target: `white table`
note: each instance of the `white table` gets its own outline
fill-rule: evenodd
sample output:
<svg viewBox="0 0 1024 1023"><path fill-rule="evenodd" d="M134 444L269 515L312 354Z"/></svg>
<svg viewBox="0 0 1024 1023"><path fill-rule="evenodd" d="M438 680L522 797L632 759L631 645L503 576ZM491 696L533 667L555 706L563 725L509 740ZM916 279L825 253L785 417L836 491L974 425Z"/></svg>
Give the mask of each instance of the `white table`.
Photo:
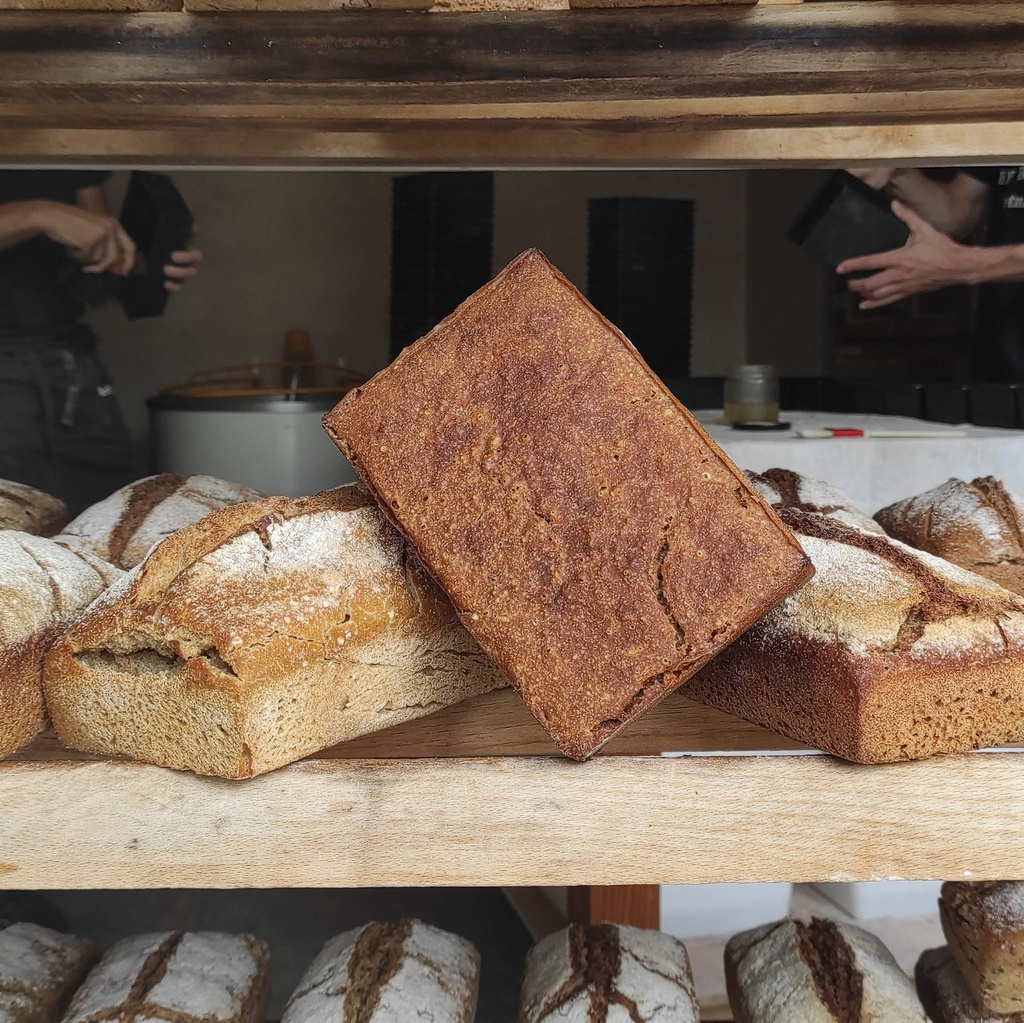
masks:
<svg viewBox="0 0 1024 1023"><path fill-rule="evenodd" d="M858 507L871 514L890 503L929 490L954 476L967 480L986 475L996 476L1012 491L1024 494L1024 430L981 427L967 424L953 426L903 417L825 412L783 411L780 418L793 424L790 431L741 431L722 424L722 410L698 410L693 413L713 438L739 467L761 472L774 467L790 469L807 476L827 481L844 490ZM798 428L852 427L866 430L963 431L963 437L799 439L794 433Z"/></svg>

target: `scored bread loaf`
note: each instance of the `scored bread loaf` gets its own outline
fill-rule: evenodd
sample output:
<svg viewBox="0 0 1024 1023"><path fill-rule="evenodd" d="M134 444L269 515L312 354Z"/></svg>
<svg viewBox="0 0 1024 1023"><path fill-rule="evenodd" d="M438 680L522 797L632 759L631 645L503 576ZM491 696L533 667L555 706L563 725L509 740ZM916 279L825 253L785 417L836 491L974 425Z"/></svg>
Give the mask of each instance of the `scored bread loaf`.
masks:
<svg viewBox="0 0 1024 1023"><path fill-rule="evenodd" d="M248 777L294 761L343 740L405 721L505 684L504 678L460 625L451 606L365 491L351 485L303 499L272 498L223 509L171 535L52 646L45 664L45 685L51 716L62 741L75 749L128 756L166 766L229 777Z"/></svg>
<svg viewBox="0 0 1024 1023"><path fill-rule="evenodd" d="M476 948L465 939L415 920L402 920L395 924L374 922L331 938L307 969L286 1007L280 1023L407 1023L421 1019L430 1023L473 1023L477 1004L480 962Z"/></svg>
<svg viewBox="0 0 1024 1023"><path fill-rule="evenodd" d="M680 941L662 932L608 923L586 926L575 923L535 944L527 955L517 1023L626 1023L631 1020L649 1023L699 1023L700 1017L687 950Z"/></svg>
<svg viewBox="0 0 1024 1023"><path fill-rule="evenodd" d="M815 566L816 575L691 680L686 695L852 761L869 763L908 760L1024 739L1024 600L986 579L886 537L861 531L820 515L784 509L781 516L794 529Z"/></svg>
<svg viewBox="0 0 1024 1023"><path fill-rule="evenodd" d="M927 492L890 505L878 511L875 517L888 534L909 545L945 559L988 578L1014 592L1024 595L1024 499L1006 489L1000 481L991 476L977 478L969 482L954 478Z"/></svg>
<svg viewBox="0 0 1024 1023"><path fill-rule="evenodd" d="M942 927L950 949L967 984L979 1005L992 1014L1024 1013L1024 881L997 881L993 882L948 882L943 885L939 902Z"/></svg>
<svg viewBox="0 0 1024 1023"><path fill-rule="evenodd" d="M74 616L123 574L120 570L86 553L72 552L53 540L14 530L0 531L0 757L5 756L27 743L41 731L46 721L42 682L42 667L45 650Z"/></svg>
<svg viewBox="0 0 1024 1023"><path fill-rule="evenodd" d="M94 944L86 939L57 932L33 923L8 923L0 920L0 1023L57 1023L72 993L98 957Z"/></svg>
<svg viewBox="0 0 1024 1023"><path fill-rule="evenodd" d="M930 1020L934 1023L1024 1023L1024 1013L997 1014L984 1009L977 1001L966 982L949 947L943 947L924 951L916 963L914 975L917 992Z"/></svg>
<svg viewBox="0 0 1024 1023"><path fill-rule="evenodd" d="M136 566L154 545L175 531L221 508L262 498L262 493L246 486L203 475L182 476L177 474L165 473L138 480L116 491L106 499L85 509L54 538L73 549L88 552L124 569Z"/></svg>
<svg viewBox="0 0 1024 1023"><path fill-rule="evenodd" d="M111 946L77 991L63 1018L63 1023L148 1023L159 1020L177 1023L262 1023L269 997L270 957L266 944L250 935L209 932L166 932L131 936Z"/></svg>
<svg viewBox="0 0 1024 1023"><path fill-rule="evenodd" d="M728 998L736 1023L854 1023L861 1020L872 1023L928 1023L912 985L884 944L874 935L852 925L814 917L809 923L787 919L742 932L729 940L724 954Z"/></svg>
<svg viewBox="0 0 1024 1023"><path fill-rule="evenodd" d="M68 510L66 504L59 498L24 484L8 480L0 480L0 529L11 529L42 536L50 536L62 528L68 521Z"/></svg>
<svg viewBox="0 0 1024 1023"><path fill-rule="evenodd" d="M760 474L747 470L746 475L761 495L777 513L786 508L823 515L847 525L878 533L884 532L879 524L855 505L843 491L826 482L802 475L792 470L773 467Z"/></svg>
<svg viewBox="0 0 1024 1023"><path fill-rule="evenodd" d="M650 370L630 344L535 248L526 252L364 386L352 390L324 420L326 429L454 602L464 624L507 675L527 706L565 754L583 760L677 686L810 575L810 566L794 540L750 484Z"/></svg>

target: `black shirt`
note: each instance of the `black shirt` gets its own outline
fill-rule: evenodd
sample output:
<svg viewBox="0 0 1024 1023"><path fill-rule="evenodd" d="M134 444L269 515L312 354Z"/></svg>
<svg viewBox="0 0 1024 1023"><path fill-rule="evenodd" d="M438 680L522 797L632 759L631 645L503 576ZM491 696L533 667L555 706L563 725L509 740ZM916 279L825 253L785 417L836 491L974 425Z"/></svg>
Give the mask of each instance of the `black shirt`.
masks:
<svg viewBox="0 0 1024 1023"><path fill-rule="evenodd" d="M85 307L81 297L75 294L76 286L84 276L62 246L41 235L0 251L0 335L44 335L71 327L80 319ZM0 172L0 204L30 200L44 200L74 204L78 190L104 183L110 174L104 171L10 170Z"/></svg>

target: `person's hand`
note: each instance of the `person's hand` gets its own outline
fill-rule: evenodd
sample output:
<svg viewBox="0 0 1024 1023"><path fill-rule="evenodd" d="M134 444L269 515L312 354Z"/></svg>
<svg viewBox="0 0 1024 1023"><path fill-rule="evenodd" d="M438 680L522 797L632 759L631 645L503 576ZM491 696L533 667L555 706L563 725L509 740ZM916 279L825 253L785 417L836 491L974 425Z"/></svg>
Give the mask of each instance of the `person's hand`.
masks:
<svg viewBox="0 0 1024 1023"><path fill-rule="evenodd" d="M975 249L957 244L934 228L902 203L893 201L892 212L910 228L909 239L902 248L846 260L836 268L839 275L875 271L869 276L848 281L849 290L860 296L859 309L866 310L887 306L914 295L934 291L948 286L975 283Z"/></svg>
<svg viewBox="0 0 1024 1023"><path fill-rule="evenodd" d="M84 272L95 274L107 271L122 276L130 273L136 261L136 246L115 217L88 211L77 206L63 203L42 201L36 204L35 213L41 232L65 248L73 259L80 264Z"/></svg>
<svg viewBox="0 0 1024 1023"><path fill-rule="evenodd" d="M197 275L198 265L203 260L203 253L195 244L195 236L197 232L194 230L186 249L176 251L171 253L170 262L163 267L165 288L170 292L175 293L181 291L187 281Z"/></svg>
<svg viewBox="0 0 1024 1023"><path fill-rule="evenodd" d="M888 185L895 171L893 167L852 167L846 169L848 173L859 179L873 189L880 190Z"/></svg>

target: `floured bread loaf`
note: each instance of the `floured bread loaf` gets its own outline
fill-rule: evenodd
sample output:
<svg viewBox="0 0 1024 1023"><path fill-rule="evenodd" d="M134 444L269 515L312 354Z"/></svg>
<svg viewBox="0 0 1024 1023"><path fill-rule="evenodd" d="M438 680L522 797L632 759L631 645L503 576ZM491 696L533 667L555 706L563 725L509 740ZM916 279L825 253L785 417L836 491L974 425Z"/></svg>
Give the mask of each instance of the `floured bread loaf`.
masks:
<svg viewBox="0 0 1024 1023"><path fill-rule="evenodd" d="M70 548L91 553L124 569L136 566L154 545L175 531L221 508L262 498L262 493L242 485L203 475L183 476L165 473L138 480L120 489L104 500L86 509L63 529L55 538Z"/></svg>
<svg viewBox="0 0 1024 1023"><path fill-rule="evenodd" d="M72 552L50 539L14 530L0 531L0 756L5 756L27 743L43 729L46 720L42 684L42 666L45 650L72 618L124 573L90 554Z"/></svg>
<svg viewBox="0 0 1024 1023"><path fill-rule="evenodd" d="M594 752L636 716L657 702L809 576L810 567L793 538L748 482L646 366L625 337L595 310L536 249L525 252L366 385L352 390L325 419L325 427L456 605L463 623L508 676L530 710L564 753L581 760Z"/></svg>
<svg viewBox="0 0 1024 1023"><path fill-rule="evenodd" d="M904 1023L928 1023L911 983L886 947L872 934L854 926L816 918L808 924L791 918L737 934L727 944L725 952L726 986L735 1023Z"/></svg>
<svg viewBox="0 0 1024 1023"><path fill-rule="evenodd" d="M362 488L344 487L304 499L273 498L226 508L174 533L86 613L51 649L44 666L47 701L59 736L66 745L224 777L246 777L276 768L343 740L405 721L505 684L504 678L460 625L451 606Z"/></svg>
<svg viewBox="0 0 1024 1023"><path fill-rule="evenodd" d="M476 948L467 940L416 920L403 920L395 924L373 922L330 939L306 971L286 1007L281 1023L413 1023L420 1020L432 1023L474 1023L477 1002L480 962Z"/></svg>
<svg viewBox="0 0 1024 1023"><path fill-rule="evenodd" d="M943 947L925 951L920 957L915 967L915 983L919 997L930 1019L935 1023L1024 1023L1024 1013L998 1014L986 1010L978 1003L967 984L949 948Z"/></svg>
<svg viewBox="0 0 1024 1023"><path fill-rule="evenodd" d="M1024 1013L1024 881L998 881L994 882L947 882L943 886L939 903L942 927L952 953L968 986L979 1005L992 1015Z"/></svg>
<svg viewBox="0 0 1024 1023"><path fill-rule="evenodd" d="M575 924L542 940L528 952L517 1023L699 1023L700 1017L688 955L682 942L662 932L606 923L587 927Z"/></svg>
<svg viewBox="0 0 1024 1023"><path fill-rule="evenodd" d="M64 502L58 498L22 483L0 479L0 529L11 529L42 536L50 536L62 528L68 521L68 509Z"/></svg>
<svg viewBox="0 0 1024 1023"><path fill-rule="evenodd" d="M875 517L888 534L909 545L945 559L986 577L1014 592L1024 595L1024 499L1006 489L1000 481L992 477L981 477L969 482L952 478L942 485L922 494L890 505L880 510Z"/></svg>
<svg viewBox="0 0 1024 1023"><path fill-rule="evenodd" d="M686 695L842 757L866 763L908 760L1024 739L1024 600L985 579L886 537L858 530L817 514L784 510L781 517L794 529L816 569L814 578L759 622L691 681Z"/></svg>
<svg viewBox="0 0 1024 1023"><path fill-rule="evenodd" d="M97 958L97 950L89 940L60 933L31 923L8 924L0 920L0 1023L57 1023L72 993Z"/></svg>
<svg viewBox="0 0 1024 1023"><path fill-rule="evenodd" d="M747 476L761 495L777 513L786 508L823 515L847 525L878 533L884 532L878 523L857 507L844 492L828 483L802 475L792 470L773 468L761 473L747 471Z"/></svg>
<svg viewBox="0 0 1024 1023"><path fill-rule="evenodd" d="M112 945L75 995L62 1023L149 1023L160 1020L176 1023L262 1023L269 995L270 959L266 944L249 935L208 932L167 932L130 937Z"/></svg>

